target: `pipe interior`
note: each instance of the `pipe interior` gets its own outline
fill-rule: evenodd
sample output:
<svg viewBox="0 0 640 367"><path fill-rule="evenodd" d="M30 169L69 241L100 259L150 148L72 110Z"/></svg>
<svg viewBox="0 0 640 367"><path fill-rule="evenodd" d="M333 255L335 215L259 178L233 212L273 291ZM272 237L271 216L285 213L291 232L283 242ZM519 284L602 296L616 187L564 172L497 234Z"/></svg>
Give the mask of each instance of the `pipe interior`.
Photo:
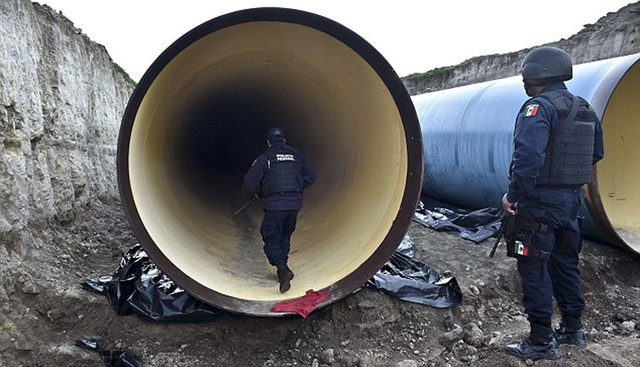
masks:
<svg viewBox="0 0 640 367"><path fill-rule="evenodd" d="M609 220L613 228L621 239L635 251L640 253L640 193L638 189L640 180L640 150L635 145L640 139L640 110L636 104L635 98L640 94L640 63L636 62L627 72L617 85L608 103L602 119L605 149L605 156L598 166L598 182L601 199Z"/></svg>
<svg viewBox="0 0 640 367"><path fill-rule="evenodd" d="M386 86L369 64L350 48L332 36L304 25L271 21L260 21L229 26L196 40L167 63L150 85L136 113L131 135L128 160L131 190L140 219L162 255L194 281L218 293L244 300L278 300L303 296L308 289L322 290L339 281L362 265L377 248L391 228L404 194L407 172L407 144L399 112ZM278 292L275 268L269 265L263 252L259 229L262 217L262 200L232 219L231 214L250 198L241 189L243 176L255 158L266 149L266 133L271 126L280 126L285 131L288 143L302 152L318 174L318 181L305 192L304 207L299 214L297 229L293 236L289 264L296 275L290 291L284 294Z"/></svg>

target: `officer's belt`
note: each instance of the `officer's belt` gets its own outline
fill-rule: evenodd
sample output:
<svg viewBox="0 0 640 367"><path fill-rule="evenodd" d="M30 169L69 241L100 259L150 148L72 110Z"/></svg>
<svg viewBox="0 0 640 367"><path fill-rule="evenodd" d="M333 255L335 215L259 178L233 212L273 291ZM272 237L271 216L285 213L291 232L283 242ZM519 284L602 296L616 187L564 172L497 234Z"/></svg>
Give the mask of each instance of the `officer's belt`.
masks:
<svg viewBox="0 0 640 367"><path fill-rule="evenodd" d="M535 185L534 189L535 188L546 189L561 189L576 190L580 189L583 185L567 185L547 184L538 184L540 185Z"/></svg>
<svg viewBox="0 0 640 367"><path fill-rule="evenodd" d="M269 197L291 193L301 193L304 191L295 190L293 191L287 191L277 192L267 195Z"/></svg>

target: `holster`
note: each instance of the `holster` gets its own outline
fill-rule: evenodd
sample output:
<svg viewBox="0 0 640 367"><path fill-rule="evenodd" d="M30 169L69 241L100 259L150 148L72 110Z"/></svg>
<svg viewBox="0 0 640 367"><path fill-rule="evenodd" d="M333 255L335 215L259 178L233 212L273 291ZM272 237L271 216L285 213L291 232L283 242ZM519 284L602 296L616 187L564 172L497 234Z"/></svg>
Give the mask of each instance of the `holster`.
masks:
<svg viewBox="0 0 640 367"><path fill-rule="evenodd" d="M553 230L549 225L537 222L529 212L519 208L514 216L510 216L506 219L505 236L507 251L507 256L517 258L535 258L547 261L550 255L549 252L540 250L535 242L534 237L535 233L539 232L546 233L551 233Z"/></svg>

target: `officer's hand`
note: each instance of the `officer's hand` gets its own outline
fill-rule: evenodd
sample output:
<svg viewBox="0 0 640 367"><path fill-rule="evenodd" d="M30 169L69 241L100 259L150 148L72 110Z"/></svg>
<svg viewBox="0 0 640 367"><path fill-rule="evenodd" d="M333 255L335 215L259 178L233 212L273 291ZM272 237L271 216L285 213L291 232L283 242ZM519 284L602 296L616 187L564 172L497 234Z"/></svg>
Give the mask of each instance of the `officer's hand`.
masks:
<svg viewBox="0 0 640 367"><path fill-rule="evenodd" d="M253 200L258 200L260 197L258 193L254 193L252 196Z"/></svg>
<svg viewBox="0 0 640 367"><path fill-rule="evenodd" d="M507 194L504 194L503 198L502 199L502 204L504 211L510 215L514 215L517 213L515 212L517 205L517 203L512 203L507 200Z"/></svg>

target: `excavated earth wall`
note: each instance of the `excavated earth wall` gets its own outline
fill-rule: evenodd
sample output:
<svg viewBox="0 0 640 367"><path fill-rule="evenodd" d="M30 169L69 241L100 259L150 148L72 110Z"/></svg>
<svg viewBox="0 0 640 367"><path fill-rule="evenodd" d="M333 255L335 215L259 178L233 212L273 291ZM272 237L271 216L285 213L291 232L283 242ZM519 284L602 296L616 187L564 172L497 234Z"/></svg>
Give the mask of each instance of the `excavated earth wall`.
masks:
<svg viewBox="0 0 640 367"><path fill-rule="evenodd" d="M46 229L51 222L64 223L72 221L78 208L97 198L113 200L118 198L115 163L116 145L120 120L133 87L117 69L104 47L92 41L62 15L45 6L25 0L2 0L0 4L0 246L0 269L11 265L9 259L13 256L25 257L47 243Z"/></svg>

